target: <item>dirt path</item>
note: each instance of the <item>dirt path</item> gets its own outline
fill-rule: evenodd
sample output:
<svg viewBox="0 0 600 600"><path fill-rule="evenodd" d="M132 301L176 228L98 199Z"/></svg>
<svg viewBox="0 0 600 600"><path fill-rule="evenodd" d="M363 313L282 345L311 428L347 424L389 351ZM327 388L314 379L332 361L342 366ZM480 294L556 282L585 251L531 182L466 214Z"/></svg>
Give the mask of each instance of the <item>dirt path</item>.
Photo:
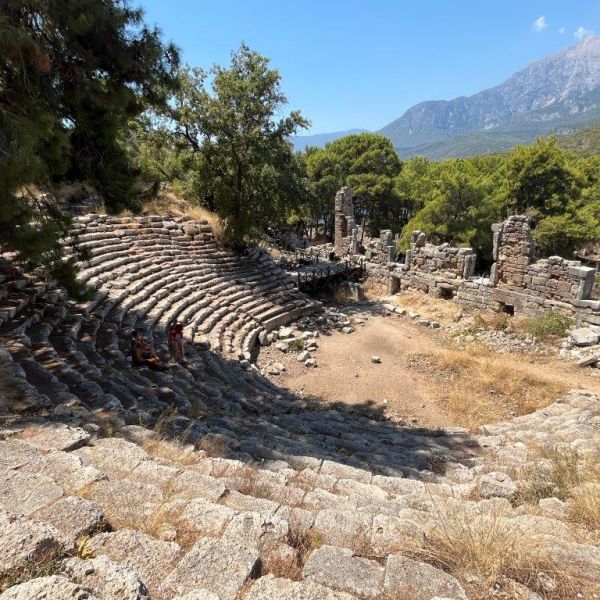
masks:
<svg viewBox="0 0 600 600"><path fill-rule="evenodd" d="M258 364L270 358L283 362L288 370L277 378L277 383L295 392L314 397L329 403L342 403L354 405L371 404L394 418L433 427L458 425L439 400L444 396L447 381L434 370L416 366L415 357L452 347L442 331L426 329L408 320L372 314L364 326L357 326L356 331L350 335L337 332L319 338L319 347L315 355L318 368L307 368L292 355L285 355L273 348L262 350ZM547 381L570 388L583 388L600 393L600 371L578 368L575 364L536 355L517 355L519 365L526 365L527 370ZM373 364L371 356L380 356L381 364ZM548 404L556 398L548 397Z"/></svg>

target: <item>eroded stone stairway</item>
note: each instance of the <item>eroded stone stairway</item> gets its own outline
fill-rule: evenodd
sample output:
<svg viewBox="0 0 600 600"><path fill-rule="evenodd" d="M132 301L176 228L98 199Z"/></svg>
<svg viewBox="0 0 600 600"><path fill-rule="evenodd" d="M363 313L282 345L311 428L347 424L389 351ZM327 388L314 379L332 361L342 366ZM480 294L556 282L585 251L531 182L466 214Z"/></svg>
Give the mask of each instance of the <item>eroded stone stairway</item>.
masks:
<svg viewBox="0 0 600 600"><path fill-rule="evenodd" d="M199 600L260 599L468 598L470 584L425 561L427 540L452 512L469 522L497 513L513 528L526 528L556 547L555 560L571 564L592 587L600 582L600 549L581 540L566 522L564 502L542 503L532 512L510 503L519 483L506 474L510 468L529 463L537 446L561 440L585 456L598 450L599 398L576 392L534 414L486 427L477 436L459 428L434 430L402 427L366 410L334 410L282 390L251 368L252 350L258 335L319 307L294 289L286 275L257 250L239 258L219 247L205 222L157 217L121 218L87 215L76 220L66 247L87 249L80 276L96 293L85 305L69 301L62 290L6 267L0 285L0 408L4 422L0 432L0 585L6 588L1 600L38 598ZM165 373L132 367L127 356L131 331L142 331L166 358L166 332L173 319L186 323L186 366L174 365ZM514 581L506 582L512 597L536 598L535 593Z"/></svg>

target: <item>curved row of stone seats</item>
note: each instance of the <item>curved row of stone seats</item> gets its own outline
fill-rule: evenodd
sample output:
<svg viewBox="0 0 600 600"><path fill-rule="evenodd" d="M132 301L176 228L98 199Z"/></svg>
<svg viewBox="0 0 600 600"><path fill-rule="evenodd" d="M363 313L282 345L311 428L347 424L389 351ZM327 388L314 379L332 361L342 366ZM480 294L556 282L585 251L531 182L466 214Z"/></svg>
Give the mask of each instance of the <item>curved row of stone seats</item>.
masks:
<svg viewBox="0 0 600 600"><path fill-rule="evenodd" d="M18 580L23 562L47 551L56 562L57 580L39 579L7 591L1 599L27 598L38 585L81 586L101 599L127 580L132 599L155 597L170 599L204 591L219 599L320 598L354 599L400 597L430 600L435 597L468 598L467 593L457 579L437 568L409 557L443 521L443 514L458 515L466 522L484 521L491 514L501 514L511 529L538 536L561 566L579 569L581 579L597 586L599 582L600 553L597 547L582 544L576 534L541 505L531 514L513 508L508 500L493 494L483 499L472 499L482 465L460 472L461 485L374 475L368 471L325 460L296 468L282 460L253 463L211 456L218 438L200 449L168 437L169 425L178 425L176 417L160 433L137 425L121 426L118 437L98 438L89 422L77 427L78 419L72 416L68 425L54 419L14 423L3 431L0 441L0 550L4 559L0 565L0 580ZM579 413L579 425L573 419L566 442L581 440L598 417L598 397L577 392L548 408L570 419ZM520 430L520 423L497 425L509 437ZM482 445L494 447L497 435L482 437ZM59 557L73 555L84 539L84 552L58 563ZM514 597L530 592L514 583ZM530 418L544 421L544 411L537 411Z"/></svg>
<svg viewBox="0 0 600 600"><path fill-rule="evenodd" d="M47 398L38 405L62 411L75 407L93 414L97 411L114 411L124 423L151 422L169 407L174 407L183 415L203 418L188 423L197 442L208 433L220 433L233 454L247 460L281 458L300 465L324 459L332 459L390 474L407 475L429 469L429 454L435 451L450 454L458 461L472 457L464 432L425 440L419 430L400 431L393 426L366 418L350 418L334 410L324 410L275 386L265 378L243 368L238 361L226 361L211 351L190 346L186 367L175 366L167 373L156 373L149 370L132 368L128 360L128 333L134 323L157 337L157 347L164 351L164 337L149 329L147 322L134 311L123 312L110 300L98 303L90 314L53 292L45 301L40 318L29 320L29 327L14 329L9 322L0 329L0 338L12 365L23 381ZM35 404L24 402L23 411ZM123 319L129 321L123 330Z"/></svg>
<svg viewBox="0 0 600 600"><path fill-rule="evenodd" d="M122 304L125 311L136 310L139 319L149 315L146 324L151 329L158 325L161 334L174 319L186 320L186 332L191 340L210 345L217 350L248 359L259 333L314 310L319 306L297 292L288 276L272 262L267 254L253 249L247 256L238 257L218 247L206 222L197 222L183 217L171 219L161 217L117 218L98 215L87 215L74 220L72 235L64 241L67 249L86 253L86 259L81 264L81 281L96 288L102 303Z"/></svg>
<svg viewBox="0 0 600 600"><path fill-rule="evenodd" d="M187 367L175 367L167 374L132 368L127 359L128 336L123 333L135 325L160 338L148 324L149 312L124 311L108 295L86 313L51 286L17 276L4 279L6 305L0 308L9 318L0 329L3 377L0 385L8 410L26 412L42 411L51 418L40 423L41 433L12 426L5 435L23 445L52 452L70 451L71 459L60 454L44 457L45 470L35 461L33 480L14 442L0 461L0 469L11 470L2 481L2 507L28 516L45 508L47 520L54 509L74 522L74 515L102 512L113 531L95 536L90 549L132 569L145 585L153 589L167 581L179 591L202 586L227 598L254 577L261 561L277 574L271 546L262 542L274 537L277 555L285 557L292 572L298 560L298 537L324 544L302 560L301 583L262 577L251 587L275 593L279 586L290 586L297 594L310 583L360 598L382 592L382 580L398 581L407 564L396 554L426 533L442 503L472 516L490 506L467 500L477 486L477 478L484 466L473 447L477 442L460 430L430 431L401 427L352 412L325 410L277 389L268 381L211 351L191 347ZM593 442L596 398L577 395L535 414L489 430L520 442L519 430L554 415L569 426L573 443ZM255 558L245 574L234 578L229 561L217 580L187 579L189 572L204 573L216 554L241 548ZM170 419L162 435L191 442L183 454L170 454L168 442L155 445L155 433L134 423L151 423L171 404L182 414ZM363 575L340 582L330 564L343 564L345 572L369 572L370 591L365 592ZM112 431L132 440L136 446L121 439L93 439L90 434ZM32 525L9 515L5 520L9 531ZM497 451L498 460L521 453L520 446ZM420 571L454 586L458 585L437 570L431 575L423 564ZM444 473L434 473L432 459L446 458ZM236 582L233 589L218 587L230 579ZM558 524L546 522L547 528L563 531ZM158 519L162 528L146 529ZM160 589L168 598L174 587ZM162 573L159 584L153 579L155 571ZM76 481L82 469L84 485ZM79 429L65 429L61 421ZM140 445L159 456L154 459ZM67 491L76 498L63 499ZM178 518L188 514L183 526ZM164 554L173 558L161 563ZM210 458L215 453L228 458Z"/></svg>

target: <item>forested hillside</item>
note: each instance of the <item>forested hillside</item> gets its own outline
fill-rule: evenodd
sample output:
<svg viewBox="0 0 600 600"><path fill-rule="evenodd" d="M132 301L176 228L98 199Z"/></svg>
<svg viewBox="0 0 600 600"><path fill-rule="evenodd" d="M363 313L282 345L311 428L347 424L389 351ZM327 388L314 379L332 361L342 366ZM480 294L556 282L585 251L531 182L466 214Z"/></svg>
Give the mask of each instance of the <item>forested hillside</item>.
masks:
<svg viewBox="0 0 600 600"><path fill-rule="evenodd" d="M563 148L582 156L589 156L600 153L600 125L594 125L580 130L568 135L558 138L559 145Z"/></svg>

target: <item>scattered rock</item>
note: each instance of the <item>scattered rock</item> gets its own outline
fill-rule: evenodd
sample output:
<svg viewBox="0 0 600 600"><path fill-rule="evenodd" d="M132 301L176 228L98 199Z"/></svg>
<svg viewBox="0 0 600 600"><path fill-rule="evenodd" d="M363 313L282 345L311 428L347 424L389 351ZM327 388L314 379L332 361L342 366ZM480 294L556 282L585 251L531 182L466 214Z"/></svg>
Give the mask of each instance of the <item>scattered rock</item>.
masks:
<svg viewBox="0 0 600 600"><path fill-rule="evenodd" d="M467 595L457 579L447 573L428 564L399 555L390 555L387 560L384 585L385 591L416 600L430 600L435 596L449 597L459 600L467 600Z"/></svg>
<svg viewBox="0 0 600 600"><path fill-rule="evenodd" d="M337 590L351 593L363 598L376 598L381 594L384 576L384 569L378 562L354 556L352 550L326 545L312 552L303 570L303 578L308 579Z"/></svg>
<svg viewBox="0 0 600 600"><path fill-rule="evenodd" d="M371 362L375 364L380 364L381 362L381 358L378 356L375 355L371 356Z"/></svg>
<svg viewBox="0 0 600 600"><path fill-rule="evenodd" d="M481 498L491 498L496 497L505 498L509 498L515 494L518 488L516 483L505 473L501 472L491 472L480 477L477 482L477 489Z"/></svg>
<svg viewBox="0 0 600 600"><path fill-rule="evenodd" d="M586 367L595 365L599 362L600 358L598 356L594 355L588 355L578 360L578 366L581 367Z"/></svg>

